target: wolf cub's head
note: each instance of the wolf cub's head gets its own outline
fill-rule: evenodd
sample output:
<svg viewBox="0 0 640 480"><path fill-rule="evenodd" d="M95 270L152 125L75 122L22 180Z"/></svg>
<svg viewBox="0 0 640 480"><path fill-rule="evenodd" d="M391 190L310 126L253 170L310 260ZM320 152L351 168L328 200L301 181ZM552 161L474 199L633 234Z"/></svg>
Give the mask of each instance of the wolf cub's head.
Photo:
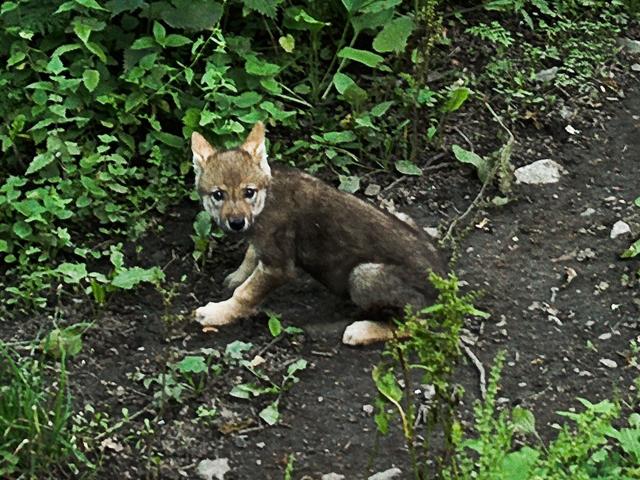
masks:
<svg viewBox="0 0 640 480"><path fill-rule="evenodd" d="M232 232L242 232L247 230L264 208L267 192L271 179L271 171L267 161L263 124L260 122L255 125L243 144L238 148L225 151L218 151L199 133L193 132L191 143L196 180L196 187L203 201L204 208L222 229Z"/></svg>

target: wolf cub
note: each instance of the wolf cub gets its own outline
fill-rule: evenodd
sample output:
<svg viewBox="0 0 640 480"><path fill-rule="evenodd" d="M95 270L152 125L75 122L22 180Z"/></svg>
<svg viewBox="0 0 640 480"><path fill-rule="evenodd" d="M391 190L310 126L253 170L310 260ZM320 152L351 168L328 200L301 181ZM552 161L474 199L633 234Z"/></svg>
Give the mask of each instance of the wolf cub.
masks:
<svg viewBox="0 0 640 480"><path fill-rule="evenodd" d="M268 293L294 277L298 269L304 270L336 294L347 296L364 311L403 307L408 303L418 308L428 305L436 296L427 281L428 269L444 274L444 264L438 252L418 228L352 195L340 191L309 175L295 169L269 168L265 145L265 130L262 123L257 123L241 146L231 150L217 150L199 132L192 135L192 148L197 188L205 209L223 230L234 233L247 232L249 243L243 262L238 269L226 277L224 285L234 290L230 299L220 302L211 302L195 311L196 320L208 331L252 315ZM343 335L343 343L351 345L363 345L392 338L393 330L389 324L370 321L358 321L348 326Z"/></svg>

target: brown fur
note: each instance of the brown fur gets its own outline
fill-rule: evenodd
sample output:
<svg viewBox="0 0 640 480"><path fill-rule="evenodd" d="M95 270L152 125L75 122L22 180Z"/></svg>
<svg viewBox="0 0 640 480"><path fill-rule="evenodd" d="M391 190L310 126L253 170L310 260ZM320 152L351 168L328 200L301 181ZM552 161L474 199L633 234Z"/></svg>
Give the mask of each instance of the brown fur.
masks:
<svg viewBox="0 0 640 480"><path fill-rule="evenodd" d="M436 295L426 280L428 270L444 273L445 267L439 253L420 230L352 195L339 191L317 179L295 169L275 168L272 176L265 171L264 128L258 124L240 149L217 153L212 147L200 166L202 170L198 178L198 191L205 197L215 188L229 191L228 199L221 207L218 222L223 227L226 219L234 215L242 215L251 223L247 231L250 245L242 265L225 279L225 284L236 288L232 297L225 302L211 303L195 312L204 327L228 324L243 316L250 315L271 290L294 277L297 268L307 272L336 294L348 296L362 308L401 307L408 303L420 308L434 299ZM380 324L356 322L345 331L344 343L360 344L389 339L390 329ZM254 216L251 206L240 197L247 184L257 188L266 198L263 209ZM194 159L208 150L196 137L193 143Z"/></svg>

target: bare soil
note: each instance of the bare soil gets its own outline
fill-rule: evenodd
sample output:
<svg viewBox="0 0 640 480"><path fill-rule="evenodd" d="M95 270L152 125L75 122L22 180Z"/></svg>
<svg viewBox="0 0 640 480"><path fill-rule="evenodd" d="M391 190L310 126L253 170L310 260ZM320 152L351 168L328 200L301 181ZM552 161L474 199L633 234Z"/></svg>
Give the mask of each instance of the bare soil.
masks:
<svg viewBox="0 0 640 480"><path fill-rule="evenodd" d="M289 455L295 456L294 477L317 479L329 472L341 473L348 479L366 478L373 473L398 465L409 479L408 458L397 427L387 438L378 436L369 407L376 397L370 371L379 360L382 347L349 348L340 343L343 327L356 317L355 309L306 277L274 293L264 308L278 313L285 324L302 327L306 333L273 343L263 314L212 334L203 334L189 318L190 311L204 303L226 298L221 279L242 260L243 244L233 237L216 242L203 269L192 260L192 223L200 206L187 202L158 220L159 229L128 248L130 264L163 265L176 294L169 303L151 286L130 294L115 294L102 309L61 297L56 321L63 324L94 320L96 325L86 333L83 352L72 360L70 372L76 406L80 411L87 405L109 414L111 424L122 418L122 408L139 415L100 440L104 453L98 479L196 478L196 466L202 459L228 458L231 469L225 479L281 479ZM507 363L502 376L501 403L509 406L522 405L533 410L545 439L552 435L551 423L563 421L555 412L576 406L576 396L596 400L630 392L639 373L631 364L630 342L639 336L640 303L637 260L624 261L618 256L633 240L630 234L611 240L611 227L620 218L634 222L633 200L640 195L640 90L635 82L626 89L626 98L611 99L599 110L586 111L568 123L580 132L571 136L563 126L539 131L527 125L514 125L517 142L512 161L516 167L549 157L567 169L559 183L539 186L516 185L513 200L502 208L482 204L474 213L470 227L460 233L453 268L470 289L484 292L477 306L493 315L485 322L470 321L467 334L477 340L471 348L488 369L499 349L507 352ZM251 374L238 367L227 367L197 395L185 395L183 403L170 401L162 408L153 403L153 392L132 376L138 371L147 379L164 371L167 362L176 361L205 347L221 351L235 339L254 344L248 358L258 353L267 361L261 367L277 382L291 362L302 357L310 363L298 382L281 396L281 422L268 428L257 413L274 399L273 395L244 400L228 396L233 385L252 380ZM480 186L474 172L445 157L450 166L392 184L390 176L369 177L364 181L383 185L382 198L394 200L397 206L413 215L420 225L444 227L472 201ZM480 154L499 148L498 126L480 109L455 122ZM26 339L51 328L51 317L34 317L0 325L2 339ZM461 412L468 419L472 402L478 397L478 370L463 361L455 377L467 390ZM212 420L198 418L196 411L201 404L219 411ZM602 363L602 359L615 361L614 369Z"/></svg>

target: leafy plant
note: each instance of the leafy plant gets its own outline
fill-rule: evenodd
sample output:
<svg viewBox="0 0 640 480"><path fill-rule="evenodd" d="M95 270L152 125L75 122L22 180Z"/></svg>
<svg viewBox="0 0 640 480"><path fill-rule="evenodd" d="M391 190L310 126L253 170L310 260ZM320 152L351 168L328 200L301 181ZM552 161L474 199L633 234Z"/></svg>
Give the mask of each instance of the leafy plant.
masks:
<svg viewBox="0 0 640 480"><path fill-rule="evenodd" d="M4 478L42 478L56 470L65 471L77 475L81 469L93 469L94 465L85 457L78 437L74 435L71 421L73 416L71 397L68 390L68 378L65 361L65 350L62 350L59 363L53 368L40 359L34 349L29 356L24 357L19 355L6 344L0 341L0 474Z"/></svg>
<svg viewBox="0 0 640 480"><path fill-rule="evenodd" d="M83 345L82 334L93 325L89 323L78 323L69 326L62 329L56 328L49 333L40 343L40 347L43 352L56 358L69 357L73 357L81 352Z"/></svg>
<svg viewBox="0 0 640 480"><path fill-rule="evenodd" d="M202 355L187 355L179 361L167 363L164 372L151 376L146 375L138 369L131 376L133 380L140 381L146 389L154 390L153 396L155 401L163 408L169 400L182 404L185 400L185 393L192 397L199 395L205 389L209 375L219 375L222 371L222 366L214 361L220 358L220 354L216 349L205 348L201 349Z"/></svg>
<svg viewBox="0 0 640 480"><path fill-rule="evenodd" d="M399 323L396 337L386 345L383 354L384 360L373 369L372 376L379 394L376 404L377 410L375 421L379 432L386 435L394 411L399 417L416 479L424 478L425 458L429 451L428 444L430 435L437 426L444 432L446 445L450 445L456 398L460 395L459 388L449 382L459 356L460 330L466 315L488 316L473 306L474 294L459 295L458 279L453 274L445 279L431 272L428 279L439 293L435 304L414 313L407 307L404 320ZM416 427L418 423L416 406L417 400L414 387L414 372L420 374L420 383L430 386L433 390L426 412L423 449L419 450L416 444L417 438Z"/></svg>
<svg viewBox="0 0 640 480"><path fill-rule="evenodd" d="M250 361L244 360L240 363L245 368L259 380L260 384L252 383L244 383L234 386L230 393L231 396L243 399L247 399L265 394L276 395L276 399L272 401L259 412L259 417L269 425L273 425L278 422L280 418L279 405L282 394L300 380L295 374L307 368L307 361L303 359L298 359L289 365L285 374L279 384L273 382L267 374L252 365Z"/></svg>
<svg viewBox="0 0 640 480"><path fill-rule="evenodd" d="M496 398L500 373L504 359L504 352L500 352L491 370L486 399L482 402L477 402L474 408L476 437L465 439L460 424L455 425L453 438L456 451L455 461L442 472L442 479L500 479L504 478L524 480L553 479L589 479L624 480L638 477L638 447L640 439L640 418L634 413L628 418L629 427L617 428L612 425L619 420L620 408L617 402L606 400L594 404L584 399L578 399L583 408L582 412L557 412L574 423L572 429L567 423L561 426L556 437L546 445L535 430L535 418L532 412L519 407L497 413ZM516 434L533 436L537 444L528 443L521 447L514 447L514 438Z"/></svg>

